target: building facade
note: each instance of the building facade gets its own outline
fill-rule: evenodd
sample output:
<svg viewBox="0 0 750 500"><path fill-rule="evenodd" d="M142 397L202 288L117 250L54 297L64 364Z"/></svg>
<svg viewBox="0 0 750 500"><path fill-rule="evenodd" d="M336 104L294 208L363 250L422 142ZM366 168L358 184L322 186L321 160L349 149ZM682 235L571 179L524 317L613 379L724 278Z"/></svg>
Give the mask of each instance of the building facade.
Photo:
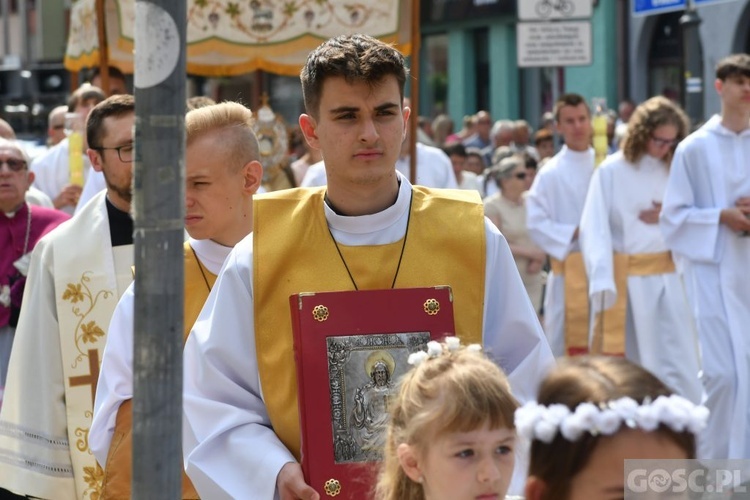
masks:
<svg viewBox="0 0 750 500"><path fill-rule="evenodd" d="M535 128L542 113L551 109L556 95L566 92L578 92L589 100L603 97L612 108L624 94L627 65L624 61L624 25L621 21L623 6L620 0L602 0L593 2L591 19L592 60L590 65L519 68L517 64L517 2L502 0L422 0L421 24L422 42L420 65L420 114L426 116L446 113L459 125L463 116L483 109L489 111L494 119L527 119ZM522 0L544 3L544 0Z"/></svg>
<svg viewBox="0 0 750 500"><path fill-rule="evenodd" d="M634 101L639 102L651 96L661 94L674 98L684 104L687 93L697 93L702 105L695 116L690 116L696 124L720 111L720 99L714 90L715 64L724 57L733 53L750 53L750 0L724 0L708 1L704 0L695 4L700 23L698 27L700 53L684 54L681 18L685 13L683 9L630 19L628 51L631 55L628 67L630 94ZM696 60L701 69L699 73L693 74L686 67L686 60Z"/></svg>

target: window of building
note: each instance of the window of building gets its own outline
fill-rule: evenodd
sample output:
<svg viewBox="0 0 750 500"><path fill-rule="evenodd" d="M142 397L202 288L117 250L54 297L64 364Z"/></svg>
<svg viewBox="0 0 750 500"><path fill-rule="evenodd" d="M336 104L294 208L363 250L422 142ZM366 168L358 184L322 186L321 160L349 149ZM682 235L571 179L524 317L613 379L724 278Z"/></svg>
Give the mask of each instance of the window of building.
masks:
<svg viewBox="0 0 750 500"><path fill-rule="evenodd" d="M443 33L423 37L422 43L422 65L421 72L426 83L420 87L420 112L422 116L434 117L442 113L446 113L448 108L448 35Z"/></svg>
<svg viewBox="0 0 750 500"><path fill-rule="evenodd" d="M653 33L649 53L648 96L663 95L677 102L682 102L682 76L683 72L682 59L682 32L679 22L682 11L660 15Z"/></svg>
<svg viewBox="0 0 750 500"><path fill-rule="evenodd" d="M488 29L485 27L474 29L474 43L476 58L476 111L490 109L490 81L489 40Z"/></svg>

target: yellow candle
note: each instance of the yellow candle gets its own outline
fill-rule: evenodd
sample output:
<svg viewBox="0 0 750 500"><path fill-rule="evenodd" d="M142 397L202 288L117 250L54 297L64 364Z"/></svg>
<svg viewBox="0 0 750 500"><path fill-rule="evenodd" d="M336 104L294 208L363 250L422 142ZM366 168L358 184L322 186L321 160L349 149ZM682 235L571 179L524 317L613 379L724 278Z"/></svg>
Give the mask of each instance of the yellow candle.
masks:
<svg viewBox="0 0 750 500"><path fill-rule="evenodd" d="M68 136L69 144L69 169L70 175L69 180L70 184L82 186L84 182L83 173L83 168L84 164L83 157L83 138L81 132L74 131Z"/></svg>

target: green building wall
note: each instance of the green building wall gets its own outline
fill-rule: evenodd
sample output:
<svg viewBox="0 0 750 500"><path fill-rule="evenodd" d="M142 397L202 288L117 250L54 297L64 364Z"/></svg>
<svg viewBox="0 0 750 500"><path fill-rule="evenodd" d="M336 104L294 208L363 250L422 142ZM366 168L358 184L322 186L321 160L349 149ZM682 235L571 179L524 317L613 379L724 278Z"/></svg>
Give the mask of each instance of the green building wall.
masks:
<svg viewBox="0 0 750 500"><path fill-rule="evenodd" d="M448 111L458 130L464 115L476 112L478 108L476 73L476 53L473 30L479 27L486 27L488 31L489 79L490 91L488 107L493 119L512 119L525 118L533 124L537 122L539 116L524 116L524 111L539 108L523 101L542 98L530 88L521 90L521 69L517 65L516 19L506 16L480 22L474 21L449 23L422 27L422 36L428 36L433 33L448 33ZM616 1L599 1L592 18L592 62L591 66L567 67L564 71L564 92L575 92L584 96L589 103L593 97L605 97L610 108L616 108L618 70L616 62L617 49L616 44ZM427 90L427 82L422 80L420 90L423 95ZM427 114L429 110L423 110L421 114ZM421 67L426 67L423 59ZM534 90L540 89L535 85Z"/></svg>

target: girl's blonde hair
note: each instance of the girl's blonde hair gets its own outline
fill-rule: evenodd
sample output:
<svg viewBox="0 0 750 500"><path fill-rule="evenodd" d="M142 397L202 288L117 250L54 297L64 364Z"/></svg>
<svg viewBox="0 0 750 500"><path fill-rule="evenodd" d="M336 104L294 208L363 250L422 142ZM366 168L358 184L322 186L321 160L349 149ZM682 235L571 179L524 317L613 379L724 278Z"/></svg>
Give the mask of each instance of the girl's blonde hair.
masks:
<svg viewBox="0 0 750 500"><path fill-rule="evenodd" d="M460 347L452 353L444 343L441 355L427 359L411 370L400 381L399 390L392 400L383 461L377 483L375 496L376 500L414 500L423 498L422 486L408 478L400 465L397 454L398 445L404 443L415 447L423 453L431 439L448 433L473 431L488 423L491 429L504 428L514 429L514 411L519 405L511 393L507 379L503 372L480 351Z"/></svg>

